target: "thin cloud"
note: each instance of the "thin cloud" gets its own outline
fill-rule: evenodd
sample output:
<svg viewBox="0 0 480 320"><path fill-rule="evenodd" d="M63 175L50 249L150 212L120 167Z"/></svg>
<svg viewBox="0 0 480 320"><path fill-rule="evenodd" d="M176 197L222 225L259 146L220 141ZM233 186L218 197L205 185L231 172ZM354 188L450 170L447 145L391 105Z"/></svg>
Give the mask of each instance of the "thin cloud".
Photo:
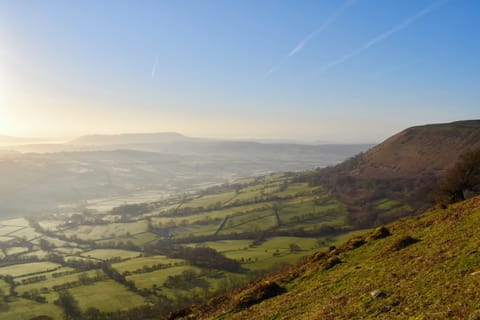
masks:
<svg viewBox="0 0 480 320"><path fill-rule="evenodd" d="M154 78L156 73L158 62L158 57L156 57L155 62L152 69L151 73L151 77Z"/></svg>
<svg viewBox="0 0 480 320"><path fill-rule="evenodd" d="M308 42L316 36L328 28L331 24L337 20L341 13L354 4L358 0L346 0L343 4L330 14L327 18L317 29L310 33L305 37L284 57L283 57L281 61L269 69L264 76L265 79L269 77L273 72L286 62L292 57L301 52Z"/></svg>
<svg viewBox="0 0 480 320"><path fill-rule="evenodd" d="M408 28L411 24L430 13L439 7L444 4L450 0L442 0L433 3L425 8L421 10L414 15L406 19L399 24L375 37L353 51L341 57L326 64L320 69L320 74L339 65L362 53L377 44L389 38L396 33L404 29Z"/></svg>
<svg viewBox="0 0 480 320"><path fill-rule="evenodd" d="M289 52L288 57L291 57L299 53L311 39L323 31L336 20L337 20L341 13L348 8L354 4L358 0L346 0L342 5L329 15L325 21L315 30L309 34L303 39Z"/></svg>

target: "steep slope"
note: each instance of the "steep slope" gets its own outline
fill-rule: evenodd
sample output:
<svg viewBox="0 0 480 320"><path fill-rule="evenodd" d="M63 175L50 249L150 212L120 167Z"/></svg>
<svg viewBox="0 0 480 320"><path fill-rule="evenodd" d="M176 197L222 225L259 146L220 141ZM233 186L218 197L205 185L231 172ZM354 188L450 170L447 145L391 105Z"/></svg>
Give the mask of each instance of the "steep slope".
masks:
<svg viewBox="0 0 480 320"><path fill-rule="evenodd" d="M362 156L363 164L352 171L352 175L364 178L384 179L414 177L429 175L442 175L457 159L460 154L472 148L480 147L480 120L471 120L442 124L435 124L413 127L407 129L391 137L382 143L372 148Z"/></svg>
<svg viewBox="0 0 480 320"><path fill-rule="evenodd" d="M334 197L348 206L350 224L358 228L369 227L392 221L400 217L424 211L431 205L432 188L443 178L446 172L458 159L463 153L469 150L480 147L480 120L472 120L441 124L434 124L409 128L395 135L364 153L356 156L336 166L318 170L313 173L305 174L302 181L306 181L314 185L321 185L331 190Z"/></svg>
<svg viewBox="0 0 480 320"><path fill-rule="evenodd" d="M350 240L341 247L313 255L303 264L265 278L228 295L218 297L201 306L192 307L171 315L170 319L480 319L480 261L479 246L480 196L442 210L433 209L419 216L404 218L383 228L378 228L362 238L358 237Z"/></svg>

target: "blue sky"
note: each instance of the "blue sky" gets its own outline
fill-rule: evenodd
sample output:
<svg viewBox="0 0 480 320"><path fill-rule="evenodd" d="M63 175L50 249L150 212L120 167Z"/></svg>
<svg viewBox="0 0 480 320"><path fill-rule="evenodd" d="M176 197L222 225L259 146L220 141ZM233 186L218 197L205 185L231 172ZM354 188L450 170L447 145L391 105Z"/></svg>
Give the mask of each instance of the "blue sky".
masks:
<svg viewBox="0 0 480 320"><path fill-rule="evenodd" d="M431 0L241 1L107 1L44 1L0 0L0 134L20 135L69 136L90 133L177 131L188 135L236 138L283 138L314 141L345 142L377 142L407 126L480 117L480 1L472 0L435 1Z"/></svg>

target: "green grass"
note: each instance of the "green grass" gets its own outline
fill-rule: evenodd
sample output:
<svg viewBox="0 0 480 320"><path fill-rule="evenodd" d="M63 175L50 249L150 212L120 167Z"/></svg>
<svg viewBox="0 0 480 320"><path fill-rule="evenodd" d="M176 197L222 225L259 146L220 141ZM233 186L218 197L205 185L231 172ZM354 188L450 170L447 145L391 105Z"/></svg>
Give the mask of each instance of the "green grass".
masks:
<svg viewBox="0 0 480 320"><path fill-rule="evenodd" d="M106 260L119 257L119 258L123 259L127 259L137 257L141 255L141 253L136 251L125 250L117 249L96 249L90 251L84 252L80 255L83 257L92 258L102 260Z"/></svg>
<svg viewBox="0 0 480 320"><path fill-rule="evenodd" d="M52 277L51 273L46 275L47 279L43 281L33 283L24 285L20 285L16 287L16 291L20 294L33 290L39 290L43 288L48 288L49 290L53 290L52 288L57 285L66 284L64 283L74 282L78 281L80 275L85 274L90 277L94 277L97 275L97 271L101 276L104 273L100 270L89 270L91 271L75 273L61 276L62 277ZM15 280L21 283L22 278L20 278ZM29 278L28 276L23 278ZM53 302L52 300L48 302ZM61 270L55 271L57 272Z"/></svg>
<svg viewBox="0 0 480 320"><path fill-rule="evenodd" d="M126 271L132 272L138 269L142 269L144 266L151 267L152 265L161 264L167 265L169 264L174 265L177 263L185 263L185 261L181 259L175 259L169 258L165 256L153 256L149 257L140 257L131 259L121 262L113 264L113 266L118 272L122 273Z"/></svg>
<svg viewBox="0 0 480 320"><path fill-rule="evenodd" d="M138 246L142 246L153 241L159 237L155 234L150 232L144 232L142 233L136 234L131 237L131 241L136 245Z"/></svg>
<svg viewBox="0 0 480 320"><path fill-rule="evenodd" d="M57 220L49 219L47 220L41 220L38 222L41 227L46 230L50 230L53 231L57 230L58 227L64 224L64 221L62 220Z"/></svg>
<svg viewBox="0 0 480 320"><path fill-rule="evenodd" d="M231 251L238 251L243 250L246 248L248 249L252 242L251 240L218 240L220 241L215 241L205 242L197 244L189 244L188 246L194 247L197 246L204 246L212 248L219 252L224 253Z"/></svg>
<svg viewBox="0 0 480 320"><path fill-rule="evenodd" d="M11 320L30 319L36 316L43 315L47 315L54 319L63 319L63 312L61 308L53 304L49 303L40 303L34 302L30 300L19 298L15 298L15 301L8 303L9 309L6 311L0 311L0 319L5 320Z"/></svg>
<svg viewBox="0 0 480 320"><path fill-rule="evenodd" d="M129 195L120 197L112 198L98 199L89 201L88 208L103 213L107 212L116 207L127 204L133 204L138 203L158 201L162 196L156 191L147 191L145 192L133 193Z"/></svg>
<svg viewBox="0 0 480 320"><path fill-rule="evenodd" d="M79 246L76 243L62 240L55 238L43 235L43 236L31 241L31 243L39 245L38 244L40 243L40 239L44 239L53 244L54 246L59 247L75 247Z"/></svg>
<svg viewBox="0 0 480 320"><path fill-rule="evenodd" d="M218 203L222 204L222 205L230 200L236 196L235 192L227 192L225 193L209 195L206 195L199 198L196 198L190 201L183 204L182 207L190 207L194 208L198 207L202 207L206 208L210 206L215 205Z"/></svg>
<svg viewBox="0 0 480 320"><path fill-rule="evenodd" d="M390 210L393 208L398 207L402 205L400 201L389 199L385 199L381 201L376 205L376 207L377 209L382 210Z"/></svg>
<svg viewBox="0 0 480 320"><path fill-rule="evenodd" d="M330 200L321 205L317 205L308 198L302 198L306 200L301 202L300 199L296 199L285 206L280 207L279 214L282 225L282 229L297 228L304 228L305 230L309 230L317 228L323 225L336 226L342 227L346 225L346 219L347 213L346 206L335 200Z"/></svg>
<svg viewBox="0 0 480 320"><path fill-rule="evenodd" d="M17 264L4 267L0 267L0 275L9 275L15 277L17 277L28 274L44 272L50 271L62 267L59 264L51 262L31 262L29 263Z"/></svg>
<svg viewBox="0 0 480 320"><path fill-rule="evenodd" d="M324 225L345 226L346 209L342 203L331 200L331 196L317 187L313 188L304 183L285 183L290 178L284 174L275 174L248 180L255 183L240 190L200 196L181 204L181 207L206 208L201 212L173 217L161 215L180 207L181 197L173 198L163 206L134 217L128 223L118 223L119 217L106 212L113 207L127 203L143 202L139 199L99 199L87 206L99 211L96 216L109 224L81 225L71 228L59 228L62 224L60 218L47 217L38 221L42 227L55 233L59 236L64 235L72 239L67 241L39 234L24 221L8 221L9 225L0 223L0 236L7 240L12 236L31 239L34 251L23 256L36 255L45 258L47 253L39 250L40 239L46 239L57 247L53 250L64 257L66 261L74 260L97 261L120 257L124 261L112 264L120 273L132 272L163 263L167 268L147 273L128 274L127 279L134 281L138 288L151 288L156 284L158 293L176 300L179 296L190 297L204 295L199 288L182 289L162 287L168 276L181 274L184 270L201 270L186 264L184 260L172 259L162 256L142 257L140 252L113 248L121 243L131 242L140 247L163 237L149 231L146 217L151 217L154 227L168 228L168 232L176 239L188 237L214 235L224 220L227 220L219 235L276 229L284 230L302 228L309 230ZM238 274L223 272L203 276L211 285L210 290L220 289L223 285L248 281L255 274L248 271L265 271L296 263L322 246L327 246L337 242L335 236L319 242L316 238L273 237L256 246L251 246L253 240L233 240L206 242L201 244L214 248L229 257L242 262L246 272ZM84 309L93 306L105 311L113 311L120 308L124 309L144 304L144 298L111 281L102 280L94 284L79 286L69 289ZM17 286L17 292L21 294L34 290L51 290L43 294L51 304L57 298L57 294L51 287L65 283L78 281L79 272L54 279L48 269L40 270L48 278L41 282ZM12 268L0 269L15 274L17 282L21 283L21 275L38 271L25 272L26 265L17 265ZM76 239L93 240L104 249L93 249ZM279 228L274 209L278 205L282 223ZM26 250L18 245L8 249L10 253ZM300 219L304 214L317 213L314 219ZM291 252L290 243L300 246L300 252ZM74 208L69 208L62 216L76 213ZM142 199L157 200L151 194ZM271 196L275 196L276 200L266 200ZM221 209L212 210L215 205Z"/></svg>
<svg viewBox="0 0 480 320"><path fill-rule="evenodd" d="M75 236L80 239L87 240L94 240L114 238L130 234L136 234L148 231L148 225L146 220L139 221L128 223L113 223L105 225L82 225L65 231L64 234L69 237Z"/></svg>
<svg viewBox="0 0 480 320"><path fill-rule="evenodd" d="M7 242L12 240L16 238L9 236L0 236L0 242Z"/></svg>
<svg viewBox="0 0 480 320"><path fill-rule="evenodd" d="M180 227L173 230L172 233L177 238L183 238L191 236L195 236L210 235L214 234L217 229L219 225L219 224L215 223L211 223L211 224L204 225L194 224L188 225L185 227Z"/></svg>
<svg viewBox="0 0 480 320"><path fill-rule="evenodd" d="M277 225L277 221L275 216L272 210L265 210L261 211L258 211L235 216L228 219L224 227L219 234L227 234L235 232L237 233L244 232L258 231L271 229Z"/></svg>
<svg viewBox="0 0 480 320"><path fill-rule="evenodd" d="M5 281L1 279L0 280L0 289L4 294L8 294L10 289L10 285Z"/></svg>
<svg viewBox="0 0 480 320"><path fill-rule="evenodd" d="M225 300L213 306L216 310L208 319L392 319L473 319L479 315L480 288L480 258L478 254L478 221L480 221L480 197L454 205L444 210L436 209L421 215L402 219L387 226L392 235L382 239L366 238L366 243L357 248L347 245L338 245L336 250L331 252L325 257L309 261L300 267L269 276L259 283L275 282L285 288L287 292L247 308L235 308L241 296L245 296L251 288L234 293ZM408 235L420 241L399 249L398 243ZM336 256L340 263L326 269L327 261ZM378 289L385 293L385 297L375 298L369 293ZM339 241L346 239L344 235L334 240Z"/></svg>
<svg viewBox="0 0 480 320"><path fill-rule="evenodd" d="M261 199L262 197L262 193L263 187L257 188L259 189L254 189L250 187L246 189L250 189L247 191L241 190L234 199L230 202L228 203L239 202L241 203L247 201L251 201L255 199ZM249 191L252 190L254 191Z"/></svg>
<svg viewBox="0 0 480 320"><path fill-rule="evenodd" d="M35 257L38 259L43 259L47 258L47 256L51 253L46 251L40 250L36 250L31 252L29 252L21 255L19 256L23 258L28 257Z"/></svg>
<svg viewBox="0 0 480 320"><path fill-rule="evenodd" d="M28 252L28 248L24 247L10 247L5 250L7 255L14 255L22 253Z"/></svg>
<svg viewBox="0 0 480 320"><path fill-rule="evenodd" d="M83 252L84 250L78 248L66 247L58 247L53 250L59 253L69 255L73 255L78 254Z"/></svg>
<svg viewBox="0 0 480 320"><path fill-rule="evenodd" d="M25 227L23 228L22 228L17 231L11 233L8 235L23 239L28 240L28 241L42 236L43 235L35 231L36 230L30 227Z"/></svg>
<svg viewBox="0 0 480 320"><path fill-rule="evenodd" d="M5 236L9 235L14 232L20 230L24 228L25 227L17 226L1 225L0 228L0 236Z"/></svg>
<svg viewBox="0 0 480 320"><path fill-rule="evenodd" d="M314 238L286 237L274 237L257 246L251 247L252 240L233 240L213 241L196 244L189 244L189 246L205 246L210 247L222 253L228 257L236 260L245 262L244 267L251 270L266 270L276 264L291 264L295 263L300 259L318 250L318 240ZM294 253L290 253L290 244L296 243L302 251ZM325 241L326 246L334 243L335 239ZM279 256L274 256L278 249Z"/></svg>
<svg viewBox="0 0 480 320"><path fill-rule="evenodd" d="M199 271L199 269L195 267L188 265L184 265L182 266L177 266L166 269L157 270L152 272L139 274L135 274L127 277L127 281L128 280L134 281L135 285L139 288L152 288L153 285L162 286L168 277L168 276L172 276L180 274L186 270L192 270Z"/></svg>
<svg viewBox="0 0 480 320"><path fill-rule="evenodd" d="M76 287L69 290L76 299L78 300L80 308L84 311L90 307L95 307L102 311L109 312L119 310L127 310L127 309L143 305L145 302L142 297L130 291L125 287L112 280L105 281L100 281L90 285Z"/></svg>
<svg viewBox="0 0 480 320"><path fill-rule="evenodd" d="M24 218L13 218L15 219L2 220L0 224L3 225L8 226L8 225L12 226L16 226L27 227L30 225L28 221Z"/></svg>
<svg viewBox="0 0 480 320"><path fill-rule="evenodd" d="M255 182L256 180L256 178L241 178L243 179L238 179L233 182L233 183L240 184L250 184Z"/></svg>

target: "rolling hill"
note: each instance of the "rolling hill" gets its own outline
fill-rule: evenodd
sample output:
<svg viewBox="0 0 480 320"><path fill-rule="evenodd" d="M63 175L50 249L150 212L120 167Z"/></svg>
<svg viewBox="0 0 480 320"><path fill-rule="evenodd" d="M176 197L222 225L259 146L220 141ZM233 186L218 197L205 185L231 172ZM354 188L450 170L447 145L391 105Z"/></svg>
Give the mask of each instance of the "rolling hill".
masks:
<svg viewBox="0 0 480 320"><path fill-rule="evenodd" d="M142 144L155 144L176 142L189 140L193 141L198 139L187 137L179 133L173 132L160 132L158 133L135 133L129 134L107 135L88 135L79 137L69 142L69 144L80 145L119 145Z"/></svg>
<svg viewBox="0 0 480 320"><path fill-rule="evenodd" d="M378 228L363 237L355 237L338 247L314 254L304 263L269 276L231 293L214 298L205 304L184 309L171 315L170 319L453 319L478 319L480 315L479 305L480 295L480 257L478 251L478 222L480 218L480 196L444 209L433 209L419 216L405 218L384 227Z"/></svg>
<svg viewBox="0 0 480 320"><path fill-rule="evenodd" d="M243 177L256 176L273 172L298 171L335 164L368 148L370 145L310 145L282 144L233 141L217 141L186 137L179 133L165 133L148 134L98 135L80 137L69 143L55 144L33 144L5 147L0 149L0 173L4 178L0 185L0 217L34 213L55 208L59 205L82 205L87 201L110 197L118 198L127 195L131 198L140 192L157 193L157 198L148 197L153 200L161 199L168 195L184 193Z"/></svg>
<svg viewBox="0 0 480 320"><path fill-rule="evenodd" d="M470 149L480 147L480 120L472 120L441 124L435 124L413 127L407 129L391 137L384 142L374 147L362 155L362 164L350 172L352 175L361 178L388 179L409 178L417 178L423 176L440 176L457 160L459 155Z"/></svg>
<svg viewBox="0 0 480 320"><path fill-rule="evenodd" d="M474 299L478 298L469 281L474 281L478 265L474 243L478 244L475 227L478 220L478 198L447 209L403 219L365 236L373 227L402 216L420 213L423 206L427 206L428 185L440 179L453 160L437 161L439 169L425 178L407 174L403 177L363 176L358 172L392 161L378 156L381 148L399 149L397 162L408 164L413 161L410 155L415 153L418 164L423 162L425 136L439 144L443 140L436 138L442 127L454 127L455 134L449 142L451 149L469 137L471 146L475 146L478 129L456 123L407 129L414 137L409 140L392 138L377 147L337 165L317 170L275 173L238 179L206 188L205 181L229 172L246 172L264 164L267 168L289 164L280 158L210 158L210 162L199 156L166 154L130 150L70 152L47 154L6 153L2 159L4 187L14 180L20 188L10 189L12 196L36 186L45 192L38 198L24 196L21 201L27 205L53 194L61 198L76 193L87 199L78 206L72 206L22 219L0 219L0 280L7 303L0 310L2 319L15 319L42 314L57 318L62 308L54 302L67 287L86 319L133 319L154 319L167 316L170 312L238 288L250 281L313 256L300 266L282 271L232 293L216 298L207 305L187 309L173 316L196 318L221 317L256 318L301 317L330 319L363 318L419 317L415 314L425 302L427 318L462 317L473 312L469 306L463 306L454 298L438 293L441 280L455 294L467 292ZM161 195L175 187L179 190L195 187L191 192ZM276 300L281 304L257 310L263 305ZM443 269L454 275L448 278L441 273ZM433 283L431 294L425 291L429 283ZM463 145L456 153L469 149L469 145ZM420 298L410 291L418 287ZM301 155L293 154L298 166ZM118 196L109 197L107 192L118 192ZM457 283L465 281L466 292ZM385 164L381 170L394 170ZM429 314L435 307L439 310L437 314ZM3 205L13 198L5 196ZM119 186L134 193L115 189Z"/></svg>
<svg viewBox="0 0 480 320"><path fill-rule="evenodd" d="M471 149L480 147L480 120L471 120L442 124L435 124L413 127L406 129L367 151L333 167L306 173L298 181L308 182L312 185L320 185L330 190L333 197L347 205L349 209L349 222L358 228L367 227L392 221L400 217L424 211L431 205L432 190L444 176L446 171L457 161L461 154ZM397 210L384 210L392 206Z"/></svg>

